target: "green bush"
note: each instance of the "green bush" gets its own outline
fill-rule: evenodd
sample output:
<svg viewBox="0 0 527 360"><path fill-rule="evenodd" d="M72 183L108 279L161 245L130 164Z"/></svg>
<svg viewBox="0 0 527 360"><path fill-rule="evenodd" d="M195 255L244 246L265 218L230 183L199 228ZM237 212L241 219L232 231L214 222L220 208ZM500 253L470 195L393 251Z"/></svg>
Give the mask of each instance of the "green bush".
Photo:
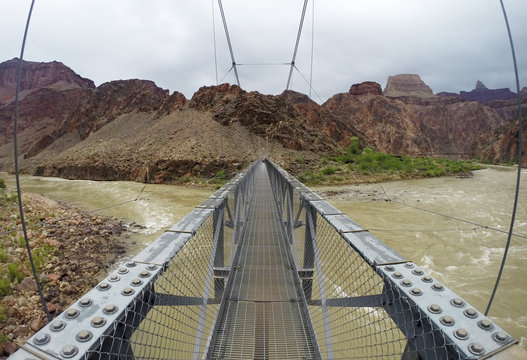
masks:
<svg viewBox="0 0 527 360"><path fill-rule="evenodd" d="M321 174L326 175L333 175L338 170L334 167L329 166L329 167L324 168L321 172Z"/></svg>
<svg viewBox="0 0 527 360"><path fill-rule="evenodd" d="M27 276L21 271L19 263L11 263L7 265L8 273L8 278L10 282L14 282L15 280L19 283Z"/></svg>
<svg viewBox="0 0 527 360"><path fill-rule="evenodd" d="M6 187L5 181L1 178L0 179L0 189L5 189Z"/></svg>
<svg viewBox="0 0 527 360"><path fill-rule="evenodd" d="M10 285L11 281L6 277L2 277L1 279L0 277L0 297L3 297L9 295L11 291Z"/></svg>
<svg viewBox="0 0 527 360"><path fill-rule="evenodd" d="M0 262L2 263L6 263L8 259L8 255L4 248L0 247Z"/></svg>

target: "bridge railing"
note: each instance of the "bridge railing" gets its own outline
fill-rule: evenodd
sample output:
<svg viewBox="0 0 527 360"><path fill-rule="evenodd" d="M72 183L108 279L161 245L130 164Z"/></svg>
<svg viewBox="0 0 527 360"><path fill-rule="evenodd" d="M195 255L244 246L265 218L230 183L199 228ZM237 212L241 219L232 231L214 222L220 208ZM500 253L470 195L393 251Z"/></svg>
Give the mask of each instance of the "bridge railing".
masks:
<svg viewBox="0 0 527 360"><path fill-rule="evenodd" d="M282 217L303 288L321 359L371 358L384 359L466 359L491 357L515 343L513 338L445 286L414 264L408 261L275 164L265 160L278 210ZM200 359L206 356L232 260L251 204L255 170L262 162L256 162L225 185L130 261L111 273L101 282L31 338L12 358L22 359Z"/></svg>
<svg viewBox="0 0 527 360"><path fill-rule="evenodd" d="M260 162L258 161L239 174L131 260L107 276L104 280L37 333L19 350L10 358L15 359L200 359L204 356L217 314L230 267L231 256L235 251L241 229L249 211L254 183L254 170Z"/></svg>
<svg viewBox="0 0 527 360"><path fill-rule="evenodd" d="M275 164L266 160L276 202L290 238L290 243L302 283L322 358L333 359L361 358L390 359L461 359L488 358L515 343L513 338L456 294L412 262L407 260Z"/></svg>

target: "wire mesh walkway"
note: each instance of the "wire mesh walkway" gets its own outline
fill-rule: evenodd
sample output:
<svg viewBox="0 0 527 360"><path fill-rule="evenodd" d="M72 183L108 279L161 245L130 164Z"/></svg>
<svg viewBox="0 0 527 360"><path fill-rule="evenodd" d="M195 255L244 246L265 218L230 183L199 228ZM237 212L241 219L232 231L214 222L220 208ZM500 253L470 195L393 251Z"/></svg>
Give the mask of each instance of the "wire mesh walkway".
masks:
<svg viewBox="0 0 527 360"><path fill-rule="evenodd" d="M265 165L261 164L257 170L253 202L233 262L233 271L227 284L223 304L224 308L217 326L217 334L212 347L212 358L217 359L245 358L258 359L290 358L313 359L316 352L302 289L291 253L284 225L279 216Z"/></svg>

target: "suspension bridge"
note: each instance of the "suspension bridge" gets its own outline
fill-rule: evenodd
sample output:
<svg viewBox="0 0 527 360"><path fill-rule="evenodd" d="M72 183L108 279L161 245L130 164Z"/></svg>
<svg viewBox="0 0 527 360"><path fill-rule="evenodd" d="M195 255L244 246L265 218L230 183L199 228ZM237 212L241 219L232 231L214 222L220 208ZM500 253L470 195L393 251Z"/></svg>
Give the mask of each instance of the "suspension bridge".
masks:
<svg viewBox="0 0 527 360"><path fill-rule="evenodd" d="M397 359L523 359L525 355L513 337L416 264L407 260L275 164L268 160L258 160L217 191L130 261L117 269L32 337L11 359Z"/></svg>

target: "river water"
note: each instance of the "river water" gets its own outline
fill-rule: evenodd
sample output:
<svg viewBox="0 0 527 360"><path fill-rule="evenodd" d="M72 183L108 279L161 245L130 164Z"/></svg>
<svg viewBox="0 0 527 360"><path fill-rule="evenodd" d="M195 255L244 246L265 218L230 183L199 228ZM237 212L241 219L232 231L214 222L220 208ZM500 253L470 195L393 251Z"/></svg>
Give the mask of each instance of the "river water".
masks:
<svg viewBox="0 0 527 360"><path fill-rule="evenodd" d="M516 172L513 168L494 167L474 172L474 177L464 179L449 177L359 185L320 187L314 188L335 206L409 260L413 261L456 292L480 311L485 311L499 268L507 235L494 229L508 231L513 202ZM98 213L138 224L130 229L135 232L129 239L131 257L210 195L212 191L193 187L143 184L131 182L98 182L22 176L22 191L39 193L58 200L69 202L91 211L103 208ZM516 224L511 246L500 286L489 314L491 318L527 347L527 218L527 178L521 187ZM10 187L14 185L13 177L4 173L0 173ZM467 220L469 224L452 218Z"/></svg>

